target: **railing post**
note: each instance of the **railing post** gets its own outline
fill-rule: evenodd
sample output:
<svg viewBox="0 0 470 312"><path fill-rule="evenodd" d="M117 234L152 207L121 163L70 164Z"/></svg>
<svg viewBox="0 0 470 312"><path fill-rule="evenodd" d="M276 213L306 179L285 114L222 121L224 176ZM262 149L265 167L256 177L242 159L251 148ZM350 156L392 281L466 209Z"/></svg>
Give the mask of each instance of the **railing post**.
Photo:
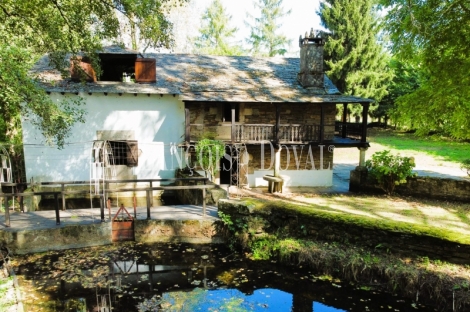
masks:
<svg viewBox="0 0 470 312"><path fill-rule="evenodd" d="M101 222L105 222L104 209L105 204L104 201L104 195L100 194L100 200L99 198L100 206L100 212Z"/></svg>
<svg viewBox="0 0 470 312"><path fill-rule="evenodd" d="M108 215L110 221L111 219L111 200L109 197L106 202L107 203Z"/></svg>
<svg viewBox="0 0 470 312"><path fill-rule="evenodd" d="M136 198L134 194L133 199L133 203L134 215L134 219L138 218L137 217L136 212Z"/></svg>
<svg viewBox="0 0 470 312"><path fill-rule="evenodd" d="M150 202L152 207L154 207L153 196L153 190L152 190L151 191L151 200ZM150 186L151 190L153 187L153 181L150 181Z"/></svg>
<svg viewBox="0 0 470 312"><path fill-rule="evenodd" d="M206 188L203 188L202 192L203 196L203 215L205 218L206 214Z"/></svg>
<svg viewBox="0 0 470 312"><path fill-rule="evenodd" d="M151 206L150 203L150 191L152 190L146 190L146 194L147 210L147 220L150 220L151 219L150 206Z"/></svg>
<svg viewBox="0 0 470 312"><path fill-rule="evenodd" d="M10 227L10 219L9 206L8 201L9 203L9 197L3 197L5 201L5 223L6 227ZM0 192L1 193L2 193L1 189ZM0 186L1 188L1 184Z"/></svg>
<svg viewBox="0 0 470 312"><path fill-rule="evenodd" d="M60 221L59 204L58 193L54 193L55 205L56 222L56 225L60 225Z"/></svg>
<svg viewBox="0 0 470 312"><path fill-rule="evenodd" d="M66 209L66 204L64 190L65 192L65 184L63 183L61 183L61 190L62 194L61 192L62 202L62 210L65 211Z"/></svg>

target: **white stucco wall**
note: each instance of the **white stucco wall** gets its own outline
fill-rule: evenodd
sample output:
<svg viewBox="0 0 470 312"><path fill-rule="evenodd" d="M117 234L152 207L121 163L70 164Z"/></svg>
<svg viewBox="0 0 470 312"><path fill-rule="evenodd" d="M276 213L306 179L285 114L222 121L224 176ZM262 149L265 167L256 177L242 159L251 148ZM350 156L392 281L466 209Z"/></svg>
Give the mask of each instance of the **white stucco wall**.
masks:
<svg viewBox="0 0 470 312"><path fill-rule="evenodd" d="M90 173L91 153L93 141L97 139L97 131L126 131L133 132L134 138L138 141L139 155L138 166L130 169L135 178L141 179L150 178L167 178L174 177L174 170L179 167L178 160L171 150L171 146L182 142L184 133L184 103L177 98L170 95L165 96L140 94L136 96L132 94L111 94L95 93L91 95L84 93L79 95L87 102L84 108L88 112L85 118L87 122L75 124L72 130L72 134L67 140L68 144L61 150L45 145L45 140L38 130L33 127L27 121L23 121L23 136L26 171L28 182L32 178L36 181L67 181L90 180ZM54 100L59 100L64 96L59 93L53 93L49 96ZM174 149L181 154L181 149ZM70 93L65 96L76 96Z"/></svg>

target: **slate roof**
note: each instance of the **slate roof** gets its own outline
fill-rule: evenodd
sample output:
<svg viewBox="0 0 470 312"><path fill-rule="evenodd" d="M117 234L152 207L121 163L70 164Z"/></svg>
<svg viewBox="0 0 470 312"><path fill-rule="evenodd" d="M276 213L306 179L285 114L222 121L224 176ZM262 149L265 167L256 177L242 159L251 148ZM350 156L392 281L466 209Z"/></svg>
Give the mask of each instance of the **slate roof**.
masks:
<svg viewBox="0 0 470 312"><path fill-rule="evenodd" d="M177 95L184 101L218 101L241 102L265 102L346 103L357 103L374 102L369 99L342 95L325 74L324 88L303 88L297 80L300 64L300 58L258 58L246 56L216 56L181 54L145 54L145 58L156 58L156 83L146 84L114 82L81 83L73 82L69 79L63 79L58 72L50 67L48 56L44 56L36 65L31 72L40 78L42 86L49 92L127 93L140 94L172 94Z"/></svg>

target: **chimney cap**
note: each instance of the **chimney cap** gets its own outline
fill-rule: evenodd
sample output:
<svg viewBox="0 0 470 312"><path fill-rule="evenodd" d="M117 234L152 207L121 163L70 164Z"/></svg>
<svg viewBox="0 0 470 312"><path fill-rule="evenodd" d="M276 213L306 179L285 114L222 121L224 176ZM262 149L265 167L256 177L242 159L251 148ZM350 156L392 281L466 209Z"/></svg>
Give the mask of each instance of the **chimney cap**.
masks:
<svg viewBox="0 0 470 312"><path fill-rule="evenodd" d="M317 30L316 31L312 28L311 27L310 34L307 33L309 32L305 32L305 36L303 39L301 34L300 36L299 39L299 46L310 44L324 45L325 41L321 37L321 31Z"/></svg>

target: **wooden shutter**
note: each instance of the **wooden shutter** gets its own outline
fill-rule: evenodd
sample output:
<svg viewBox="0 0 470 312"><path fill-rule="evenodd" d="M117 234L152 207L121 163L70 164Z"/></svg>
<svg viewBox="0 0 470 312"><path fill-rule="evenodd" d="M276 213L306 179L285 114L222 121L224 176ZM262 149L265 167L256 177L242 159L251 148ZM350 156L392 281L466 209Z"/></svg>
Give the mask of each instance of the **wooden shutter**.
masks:
<svg viewBox="0 0 470 312"><path fill-rule="evenodd" d="M135 78L136 82L143 83L152 83L156 82L156 59L152 58L138 58L135 62Z"/></svg>
<svg viewBox="0 0 470 312"><path fill-rule="evenodd" d="M132 167L138 166L138 154L139 156L138 141L136 140L128 140L127 142L126 140L127 146L127 166Z"/></svg>

